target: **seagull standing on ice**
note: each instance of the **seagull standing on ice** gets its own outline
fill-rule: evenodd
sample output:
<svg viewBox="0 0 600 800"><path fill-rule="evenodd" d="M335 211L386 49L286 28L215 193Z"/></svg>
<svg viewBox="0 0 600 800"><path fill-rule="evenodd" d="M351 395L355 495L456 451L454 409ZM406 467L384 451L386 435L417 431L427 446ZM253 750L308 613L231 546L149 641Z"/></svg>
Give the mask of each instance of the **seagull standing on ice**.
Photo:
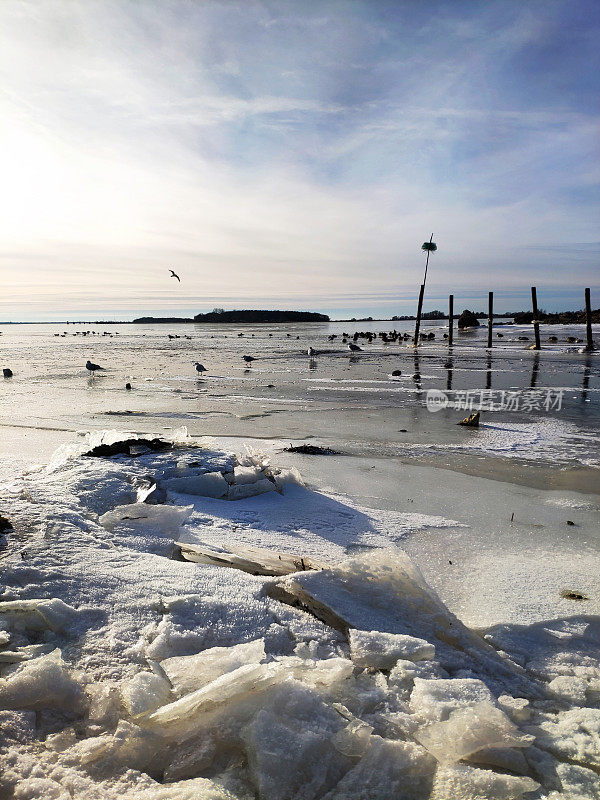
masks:
<svg viewBox="0 0 600 800"><path fill-rule="evenodd" d="M361 347L353 343L348 343L348 348L351 352L362 351Z"/></svg>
<svg viewBox="0 0 600 800"><path fill-rule="evenodd" d="M312 347L308 347L307 351L307 355L311 358L312 358L316 355L316 351Z"/></svg>
<svg viewBox="0 0 600 800"><path fill-rule="evenodd" d="M201 363L197 362L195 362L195 368L198 374L202 374L202 373L207 371L207 370Z"/></svg>
<svg viewBox="0 0 600 800"><path fill-rule="evenodd" d="M244 355L242 356L243 360L247 363L250 363L256 360L253 356Z"/></svg>
<svg viewBox="0 0 600 800"><path fill-rule="evenodd" d="M106 369L94 363L89 360L87 360L86 364L86 368L93 376L93 373L100 370Z"/></svg>
<svg viewBox="0 0 600 800"><path fill-rule="evenodd" d="M181 280L179 276L171 269L170 270L170 277L174 277L175 278L180 282L181 282Z"/></svg>

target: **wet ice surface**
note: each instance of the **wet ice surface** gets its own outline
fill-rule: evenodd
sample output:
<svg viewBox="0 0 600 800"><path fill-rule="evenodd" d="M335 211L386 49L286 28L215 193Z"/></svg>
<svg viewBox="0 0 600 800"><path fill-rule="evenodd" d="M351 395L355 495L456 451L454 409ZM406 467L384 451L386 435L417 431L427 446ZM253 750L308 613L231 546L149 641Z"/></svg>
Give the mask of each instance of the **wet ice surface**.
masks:
<svg viewBox="0 0 600 800"><path fill-rule="evenodd" d="M598 354L579 354L580 344L567 344L567 336L584 337L584 326L542 326L542 352L524 350L533 341L531 326L498 326L492 352L485 351L485 329L457 334L451 353L441 337L446 327L428 322L426 329L435 332L436 340L422 344L416 352L406 344L358 341L363 350L353 357L342 342L342 333L369 330L411 330L412 323L368 322L276 326L118 325L105 328L111 335L80 335L85 330L105 332L100 325L38 326L3 326L0 347L3 361L13 369L14 377L2 383L2 424L71 431L111 427L151 431L185 424L194 434L245 435L296 439L313 436L333 439L355 454L375 450L399 457L429 457L467 459L473 456L510 457L552 464L597 466L600 462L600 374ZM453 427L461 417L461 392L493 389L496 406L501 402L501 392L512 392L518 403L517 410L485 413L479 433ZM428 389L449 391L449 407L435 414L424 407ZM546 388L562 391L562 407L545 410ZM84 368L87 357L106 367L106 371L90 378ZM193 364L199 357L209 371L198 380ZM241 358L245 353L257 357L249 369ZM318 352L313 360L305 355L309 345ZM558 335L558 344L547 342L550 335ZM390 374L399 368L402 374L397 379ZM132 392L125 391L125 382L133 384Z"/></svg>
<svg viewBox="0 0 600 800"><path fill-rule="evenodd" d="M15 529L2 558L4 588L0 602L0 714L3 755L2 792L28 798L290 798L537 799L570 800L599 796L600 632L598 618L581 613L527 625L508 622L474 633L444 605L400 546L414 538L464 530L453 517L364 506L339 494L307 488L298 473L257 451L193 445L180 430L176 449L155 453L100 459L81 456L91 439L61 449L49 466L12 479L1 487ZM183 539L248 547L252 545L297 554L318 552L325 568L279 577L256 577L237 569L173 560L174 543ZM200 476L219 473L230 488L272 481L276 489L239 499L214 496L215 478L202 482ZM560 495L549 508L574 510L572 498Z"/></svg>

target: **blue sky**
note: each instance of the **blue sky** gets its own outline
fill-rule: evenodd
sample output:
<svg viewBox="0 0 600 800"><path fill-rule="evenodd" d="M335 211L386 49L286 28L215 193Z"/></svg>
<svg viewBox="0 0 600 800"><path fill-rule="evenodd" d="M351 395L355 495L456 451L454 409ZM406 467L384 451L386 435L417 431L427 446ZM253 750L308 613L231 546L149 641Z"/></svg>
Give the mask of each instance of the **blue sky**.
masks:
<svg viewBox="0 0 600 800"><path fill-rule="evenodd" d="M450 291L465 305L483 307L488 290L494 290L498 310L528 306L528 287L537 285L541 305L549 309L582 307L584 286L592 286L594 306L600 305L599 142L600 5L590 1L470 2L309 2L150 2L5 0L0 6L0 278L0 319L130 318L142 314L188 315L217 306L316 309L341 317L413 312L424 263L419 245L433 232L439 248L430 265L425 308L442 307ZM183 276L181 285L168 278L168 266Z"/></svg>

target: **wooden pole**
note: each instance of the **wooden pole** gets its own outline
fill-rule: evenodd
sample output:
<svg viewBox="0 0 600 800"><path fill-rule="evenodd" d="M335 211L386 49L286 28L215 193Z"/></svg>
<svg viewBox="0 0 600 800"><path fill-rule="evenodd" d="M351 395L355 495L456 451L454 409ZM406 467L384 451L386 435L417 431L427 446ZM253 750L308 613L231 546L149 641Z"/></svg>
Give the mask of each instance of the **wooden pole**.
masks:
<svg viewBox="0 0 600 800"><path fill-rule="evenodd" d="M592 351L594 347L593 343L592 334L592 318L591 305L590 288L586 288L585 291L586 320L586 339L587 341L586 348L588 351Z"/></svg>
<svg viewBox="0 0 600 800"><path fill-rule="evenodd" d="M488 297L488 330L487 347L489 350L492 346L492 333L493 311L493 292L490 291Z"/></svg>
<svg viewBox="0 0 600 800"><path fill-rule="evenodd" d="M533 311L533 319L535 339L535 349L537 350L541 349L539 327L539 320L538 313L537 298L536 287L531 287L531 291Z"/></svg>
<svg viewBox="0 0 600 800"><path fill-rule="evenodd" d="M448 338L448 342L449 346L453 346L453 317L454 319L453 311L453 296L452 293L449 297L449 319Z"/></svg>
<svg viewBox="0 0 600 800"><path fill-rule="evenodd" d="M418 345L422 309L424 293L425 284L421 284L418 305L416 323L415 327L414 340L413 342L415 346Z"/></svg>

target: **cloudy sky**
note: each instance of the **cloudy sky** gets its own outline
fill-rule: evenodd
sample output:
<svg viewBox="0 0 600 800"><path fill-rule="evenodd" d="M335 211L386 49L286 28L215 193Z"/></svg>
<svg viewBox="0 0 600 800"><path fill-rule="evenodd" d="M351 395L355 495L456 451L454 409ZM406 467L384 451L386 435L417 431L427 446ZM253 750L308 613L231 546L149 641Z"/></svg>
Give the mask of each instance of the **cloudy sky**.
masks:
<svg viewBox="0 0 600 800"><path fill-rule="evenodd" d="M412 313L424 265L420 246L433 230L439 248L430 265L426 308L444 307L450 290L460 305L481 306L488 290L495 290L499 309L527 308L529 287L536 283L540 305L549 309L582 307L583 287L592 286L594 306L600 305L599 157L600 7L595 0L384 1L374 0L243 0L1 0L0 17L0 320L129 318L143 314L188 315L217 306L315 309L337 316ZM182 276L181 285L167 275L171 266Z"/></svg>

